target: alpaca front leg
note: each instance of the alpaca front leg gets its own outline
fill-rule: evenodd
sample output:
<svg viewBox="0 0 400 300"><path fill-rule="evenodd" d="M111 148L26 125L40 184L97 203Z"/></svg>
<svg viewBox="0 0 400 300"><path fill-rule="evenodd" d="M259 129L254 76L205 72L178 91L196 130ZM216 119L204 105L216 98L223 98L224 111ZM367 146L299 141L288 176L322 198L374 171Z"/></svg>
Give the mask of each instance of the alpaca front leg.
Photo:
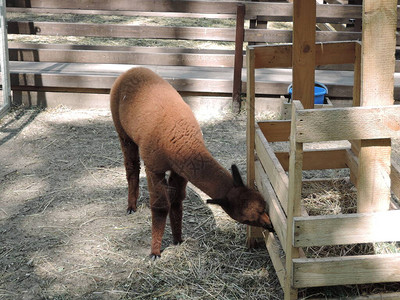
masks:
<svg viewBox="0 0 400 300"><path fill-rule="evenodd" d="M150 203L152 218L152 229L151 256L153 260L161 257L161 246L167 218L170 206L167 197L167 186L165 178L165 174L157 174L150 172L146 170L148 184L148 188L150 193Z"/></svg>
<svg viewBox="0 0 400 300"><path fill-rule="evenodd" d="M182 237L182 224L183 206L182 202L186 196L186 190L187 180L180 176L175 172L171 172L171 174L168 180L168 193L170 205L169 215L170 219L170 224L173 237L173 242L175 245L183 242Z"/></svg>

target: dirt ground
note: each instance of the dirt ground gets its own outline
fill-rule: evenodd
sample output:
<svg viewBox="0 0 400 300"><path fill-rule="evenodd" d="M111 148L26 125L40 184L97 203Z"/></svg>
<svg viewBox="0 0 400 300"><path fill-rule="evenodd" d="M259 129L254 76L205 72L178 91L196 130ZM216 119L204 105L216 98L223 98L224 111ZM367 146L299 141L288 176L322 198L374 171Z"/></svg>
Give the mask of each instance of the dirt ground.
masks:
<svg viewBox="0 0 400 300"><path fill-rule="evenodd" d="M109 110L95 110L75 111L61 108L46 111L17 109L7 115L0 122L0 299L282 299L282 294L274 271L265 248L249 250L245 247L245 226L230 220L222 210L205 204L205 195L190 185L184 205L184 232L185 242L179 246L171 246L171 234L168 226L163 241L164 251L160 260L153 264L149 259L151 231L147 187L144 173L141 178L141 195L138 212L128 216L125 211L127 203L127 187L121 152ZM234 162L245 171L245 117L228 115L201 123L207 145L218 160L227 168Z"/></svg>

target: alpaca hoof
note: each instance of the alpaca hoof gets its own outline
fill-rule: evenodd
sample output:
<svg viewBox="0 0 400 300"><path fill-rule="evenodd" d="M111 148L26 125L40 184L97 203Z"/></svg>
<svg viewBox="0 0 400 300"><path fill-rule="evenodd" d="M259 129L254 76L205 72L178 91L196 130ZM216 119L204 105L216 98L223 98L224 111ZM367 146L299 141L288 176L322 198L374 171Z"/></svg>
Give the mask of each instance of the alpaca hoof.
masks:
<svg viewBox="0 0 400 300"><path fill-rule="evenodd" d="M130 207L128 207L127 210L127 214L131 214L135 212L136 212L136 208Z"/></svg>
<svg viewBox="0 0 400 300"><path fill-rule="evenodd" d="M180 241L175 241L174 240L173 245L180 245L185 241L181 240L178 240Z"/></svg>
<svg viewBox="0 0 400 300"><path fill-rule="evenodd" d="M150 254L150 260L154 262L155 261L161 258L161 255Z"/></svg>

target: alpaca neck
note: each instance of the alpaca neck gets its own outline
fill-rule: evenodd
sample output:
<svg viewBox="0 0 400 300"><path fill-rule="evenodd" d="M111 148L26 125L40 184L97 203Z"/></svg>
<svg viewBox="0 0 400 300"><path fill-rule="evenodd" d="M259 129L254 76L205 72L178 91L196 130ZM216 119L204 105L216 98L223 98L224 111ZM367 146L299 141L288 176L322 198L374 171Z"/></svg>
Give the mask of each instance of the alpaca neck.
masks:
<svg viewBox="0 0 400 300"><path fill-rule="evenodd" d="M182 176L183 176L189 181L209 196L210 198L215 199L224 198L233 186L233 179L230 173L224 168L208 153L199 154L193 159L189 159L190 163L186 163L182 164L181 172L177 172Z"/></svg>

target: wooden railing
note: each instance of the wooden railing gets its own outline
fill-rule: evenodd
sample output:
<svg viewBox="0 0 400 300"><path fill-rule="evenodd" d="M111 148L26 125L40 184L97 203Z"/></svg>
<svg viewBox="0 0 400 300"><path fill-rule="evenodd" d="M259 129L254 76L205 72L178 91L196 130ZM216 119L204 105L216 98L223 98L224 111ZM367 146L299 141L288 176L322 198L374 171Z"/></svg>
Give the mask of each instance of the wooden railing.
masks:
<svg viewBox="0 0 400 300"><path fill-rule="evenodd" d="M114 65L140 65L153 66L182 93L209 95L232 95L234 67L238 86L236 90L236 102L240 101L240 94L246 83L241 83L242 73L242 66L235 64L235 50L216 50L163 47L137 47L43 44L10 42L11 81L14 91L45 92L49 91L107 93L116 77L124 68ZM15 12L32 16L36 14L81 14L94 15L143 16L183 18L233 19L236 26L228 27L145 26L122 24L109 24L35 21L35 18L20 20L10 20L8 24L8 33L35 36L66 36L133 39L213 41L236 42L240 49L236 53L236 61L242 61L243 52L240 47L241 43L292 43L292 30L261 29L244 27L244 21L255 19L261 15L272 21L292 21L292 3L201 1L173 1L169 0L155 1L124 0L111 2L102 0L63 1L39 0L20 1L7 1L7 12ZM361 5L317 5L317 23L342 24L361 17ZM361 33L348 31L317 31L316 42L361 40ZM282 87L274 87L272 82L266 82L258 93L273 94L284 93ZM238 8L240 3L244 4L243 24L237 24L236 20ZM86 64L113 64L108 68L95 68ZM237 35L237 26L243 26L242 36Z"/></svg>

